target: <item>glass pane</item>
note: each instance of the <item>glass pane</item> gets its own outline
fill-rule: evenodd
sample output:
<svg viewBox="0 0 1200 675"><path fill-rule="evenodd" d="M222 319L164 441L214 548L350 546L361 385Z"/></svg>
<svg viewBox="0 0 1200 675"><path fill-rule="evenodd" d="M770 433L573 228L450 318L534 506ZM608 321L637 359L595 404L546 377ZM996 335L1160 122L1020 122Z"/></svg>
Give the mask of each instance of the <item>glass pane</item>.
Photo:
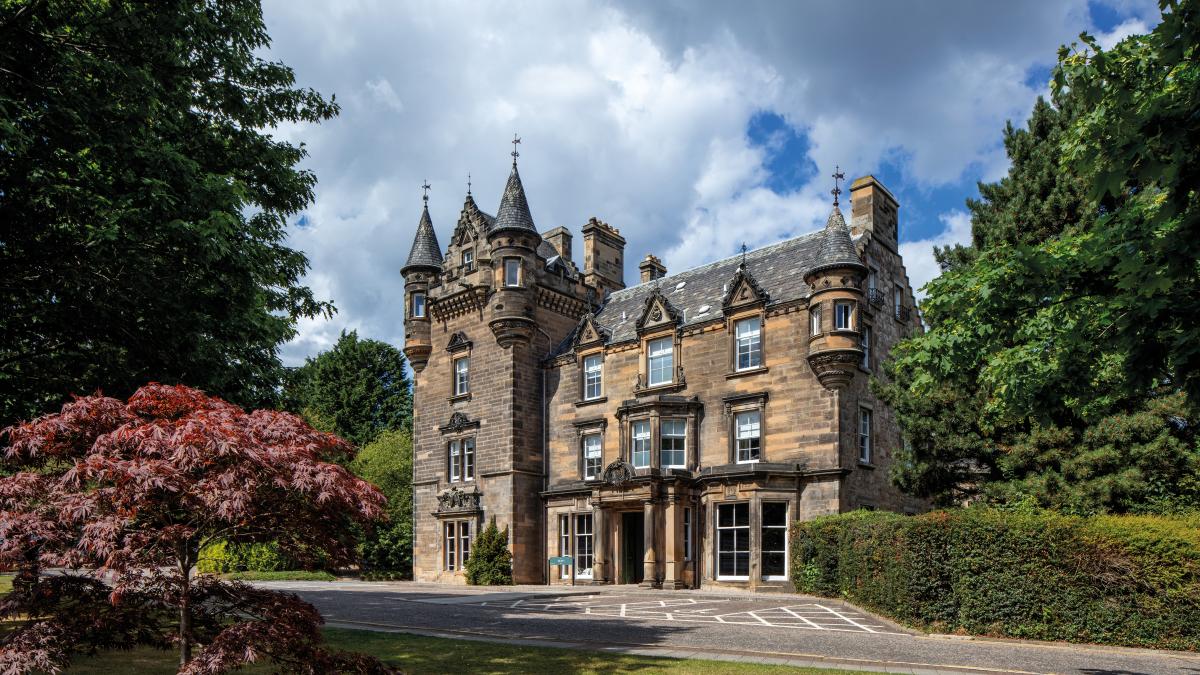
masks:
<svg viewBox="0 0 1200 675"><path fill-rule="evenodd" d="M762 574L765 576L785 576L785 554L782 552L765 552L762 556Z"/></svg>
<svg viewBox="0 0 1200 675"><path fill-rule="evenodd" d="M783 551L785 548L785 528L767 527L762 529L762 547L763 551Z"/></svg>
<svg viewBox="0 0 1200 675"><path fill-rule="evenodd" d="M787 504L783 502L766 502L762 504L762 522L763 526L786 526L786 520Z"/></svg>
<svg viewBox="0 0 1200 675"><path fill-rule="evenodd" d="M718 505L718 527L731 527L733 524L733 505Z"/></svg>
<svg viewBox="0 0 1200 675"><path fill-rule="evenodd" d="M721 576L731 576L735 574L735 565L734 554L730 553L720 553L718 557L719 561L718 574Z"/></svg>
<svg viewBox="0 0 1200 675"><path fill-rule="evenodd" d="M746 553L736 553L736 569L735 574L739 576L748 576L749 572L749 559L750 555L747 551Z"/></svg>
<svg viewBox="0 0 1200 675"><path fill-rule="evenodd" d="M749 503L742 503L740 504L733 505L734 511L735 525L741 527L748 527L749 523Z"/></svg>

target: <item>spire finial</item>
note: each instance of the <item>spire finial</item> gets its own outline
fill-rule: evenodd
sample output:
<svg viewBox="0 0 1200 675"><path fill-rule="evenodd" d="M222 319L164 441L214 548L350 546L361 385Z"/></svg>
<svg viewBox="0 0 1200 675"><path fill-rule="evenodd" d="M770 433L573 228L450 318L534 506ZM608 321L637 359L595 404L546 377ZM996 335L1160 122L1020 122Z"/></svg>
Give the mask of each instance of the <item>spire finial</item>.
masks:
<svg viewBox="0 0 1200 675"><path fill-rule="evenodd" d="M741 261L740 266L743 267L745 266L746 258L747 246L744 241L741 245Z"/></svg>
<svg viewBox="0 0 1200 675"><path fill-rule="evenodd" d="M423 190L423 196L422 198L427 208L428 200L428 192L431 187L426 178L421 187Z"/></svg>
<svg viewBox="0 0 1200 675"><path fill-rule="evenodd" d="M844 173L840 172L840 166L835 164L835 172L832 176L835 182L835 188L830 192L834 195L833 206L839 206L839 196L842 192L839 185L839 181L845 178Z"/></svg>
<svg viewBox="0 0 1200 675"><path fill-rule="evenodd" d="M517 150L517 145L521 143L521 140L515 132L512 143L514 148L511 154L513 158L513 164L515 168L519 154Z"/></svg>
<svg viewBox="0 0 1200 675"><path fill-rule="evenodd" d="M467 191L467 195L471 197L471 185L472 187L471 179L471 175L472 174L468 173L467 186L468 190Z"/></svg>

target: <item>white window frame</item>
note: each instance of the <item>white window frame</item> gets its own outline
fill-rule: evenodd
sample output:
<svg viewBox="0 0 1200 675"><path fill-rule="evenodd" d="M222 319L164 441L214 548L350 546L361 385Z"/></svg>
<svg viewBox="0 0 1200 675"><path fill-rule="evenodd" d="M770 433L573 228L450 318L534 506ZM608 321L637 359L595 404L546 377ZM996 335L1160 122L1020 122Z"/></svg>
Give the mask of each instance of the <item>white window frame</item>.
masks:
<svg viewBox="0 0 1200 675"><path fill-rule="evenodd" d="M573 562L575 566L575 579L592 579L595 552L593 530L593 518L591 513L574 514L574 550ZM586 553L580 552L586 549Z"/></svg>
<svg viewBox="0 0 1200 675"><path fill-rule="evenodd" d="M762 345L762 322L761 317L755 316L738 320L735 324L735 339L736 343L735 358L735 370L740 371L756 369L761 367L763 362ZM753 329L747 329L743 336L743 326L748 326L753 322ZM747 363L743 365L742 360L745 354Z"/></svg>
<svg viewBox="0 0 1200 675"><path fill-rule="evenodd" d="M854 330L854 301L836 301L834 305L835 321L834 330Z"/></svg>
<svg viewBox="0 0 1200 675"><path fill-rule="evenodd" d="M572 539L570 526L571 522L571 516L566 514L559 514L559 556L570 556L572 549L571 543ZM571 565L559 565L560 575L560 579L569 579L571 574Z"/></svg>
<svg viewBox="0 0 1200 675"><path fill-rule="evenodd" d="M872 428L873 418L873 410L865 408L860 408L859 431L859 462L867 464L871 463L873 456L873 432Z"/></svg>
<svg viewBox="0 0 1200 675"><path fill-rule="evenodd" d="M447 521L443 523L443 571L455 572L460 570L457 544L458 542L457 521Z"/></svg>
<svg viewBox="0 0 1200 675"><path fill-rule="evenodd" d="M764 581L786 581L788 577L789 555L788 526L790 505L785 501L765 501L760 503L760 531L759 536L760 554L760 569ZM782 530L783 534L782 539L784 547L782 551L783 555L783 575L766 575L765 554L770 553L777 553L781 551L767 551L764 547L766 539L764 531L768 528ZM768 504L778 504L784 506L784 517L781 525L767 525L763 519Z"/></svg>
<svg viewBox="0 0 1200 675"><path fill-rule="evenodd" d="M741 464L758 463L762 457L762 415L761 410L749 410L736 413L734 419L735 442L734 446L736 463ZM757 444L757 457L750 457L749 452L754 446L749 442L754 440ZM747 441L745 447L747 451L747 458L743 460L743 441ZM755 418L753 422L749 422L751 417ZM743 423L744 418L747 422Z"/></svg>
<svg viewBox="0 0 1200 675"><path fill-rule="evenodd" d="M810 333L814 336L822 334L822 313L820 303L814 305L810 305L809 311L810 317Z"/></svg>
<svg viewBox="0 0 1200 675"><path fill-rule="evenodd" d="M505 258L503 262L504 266L504 287L521 287L521 260L518 258Z"/></svg>
<svg viewBox="0 0 1200 675"><path fill-rule="evenodd" d="M414 318L426 318L426 294L423 292L415 292L411 294L412 309L411 307L411 316Z"/></svg>
<svg viewBox="0 0 1200 675"><path fill-rule="evenodd" d="M584 400L595 400L601 398L603 394L603 358L601 354L592 354L584 357L583 363L584 379Z"/></svg>
<svg viewBox="0 0 1200 675"><path fill-rule="evenodd" d="M867 282L868 291L872 291L876 290L877 286L877 270L873 267L869 269Z"/></svg>
<svg viewBox="0 0 1200 675"><path fill-rule="evenodd" d="M462 266L465 272L472 272L474 269L474 251L469 249L462 252Z"/></svg>
<svg viewBox="0 0 1200 675"><path fill-rule="evenodd" d="M458 521L459 546L458 549L460 561L460 568L465 569L465 564L469 558L472 547L472 538L470 530L470 521Z"/></svg>
<svg viewBox="0 0 1200 675"><path fill-rule="evenodd" d="M674 360L674 337L668 336L647 341L647 378L648 386L655 386L669 384L673 382L674 371L675 367ZM666 379L656 379L656 371L660 377Z"/></svg>
<svg viewBox="0 0 1200 675"><path fill-rule="evenodd" d="M660 468L665 469L676 468L685 469L687 465L687 435L687 418L662 418L660 422ZM671 439L673 447L677 439L680 444L681 448L666 449L667 439ZM666 462L668 451L672 456L672 460L676 454L681 458L681 462ZM667 429L669 424L673 431L669 434Z"/></svg>
<svg viewBox="0 0 1200 675"><path fill-rule="evenodd" d="M583 475L585 481L599 480L602 469L602 437L600 433L589 433L584 435L581 440L581 448L583 464Z"/></svg>
<svg viewBox="0 0 1200 675"><path fill-rule="evenodd" d="M636 468L647 468L651 466L651 459L652 449L650 423L649 419L633 420L630 426L631 439L630 452L630 462ZM639 455L644 457L644 464L638 464Z"/></svg>
<svg viewBox="0 0 1200 675"><path fill-rule="evenodd" d="M895 285L893 295L893 313L896 319L900 319L901 315L901 310L903 302L903 293L902 289L899 285Z"/></svg>
<svg viewBox="0 0 1200 675"><path fill-rule="evenodd" d="M470 356L464 356L454 360L453 364L454 368L454 396L460 396L470 393Z"/></svg>
<svg viewBox="0 0 1200 675"><path fill-rule="evenodd" d="M751 551L750 542L749 502L733 502L716 504L717 516L714 520L714 549L716 579L721 580L748 581ZM724 536L734 536L734 574L723 574L721 570L721 541ZM727 508L733 511L732 526L721 526L721 511ZM737 574L737 554L745 552L746 568L746 574ZM746 511L745 525L738 525L737 515L738 507L744 507ZM743 531L745 542L745 550L735 548L739 542L738 531Z"/></svg>
<svg viewBox="0 0 1200 675"><path fill-rule="evenodd" d="M461 439L454 439L449 441L448 448L449 478L449 482L461 482L462 460L461 456L462 450Z"/></svg>

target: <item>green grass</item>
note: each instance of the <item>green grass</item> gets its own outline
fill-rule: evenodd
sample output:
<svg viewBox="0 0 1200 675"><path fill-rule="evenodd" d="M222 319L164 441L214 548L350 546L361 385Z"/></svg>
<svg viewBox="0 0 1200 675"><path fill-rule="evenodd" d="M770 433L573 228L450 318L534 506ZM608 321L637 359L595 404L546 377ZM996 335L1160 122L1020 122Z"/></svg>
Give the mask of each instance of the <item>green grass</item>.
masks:
<svg viewBox="0 0 1200 675"><path fill-rule="evenodd" d="M8 594L12 590L13 575L9 574L0 575L0 597Z"/></svg>
<svg viewBox="0 0 1200 675"><path fill-rule="evenodd" d="M332 581L336 579L334 575L326 571L294 571L259 571L235 572L222 575L225 579L244 581Z"/></svg>
<svg viewBox="0 0 1200 675"><path fill-rule="evenodd" d="M563 649L519 646L388 633L329 628L324 631L330 646L337 649L371 654L411 674L459 672L484 673L542 673L556 675L568 673L631 673L771 675L795 674L800 675L864 675L864 671L855 671L797 668L702 660L683 660L592 652ZM171 652L140 649L129 652L109 652L77 661L67 672L73 675L111 675L115 673L136 673L150 675L175 673L177 655ZM268 673L272 670L264 664L244 669L238 673Z"/></svg>

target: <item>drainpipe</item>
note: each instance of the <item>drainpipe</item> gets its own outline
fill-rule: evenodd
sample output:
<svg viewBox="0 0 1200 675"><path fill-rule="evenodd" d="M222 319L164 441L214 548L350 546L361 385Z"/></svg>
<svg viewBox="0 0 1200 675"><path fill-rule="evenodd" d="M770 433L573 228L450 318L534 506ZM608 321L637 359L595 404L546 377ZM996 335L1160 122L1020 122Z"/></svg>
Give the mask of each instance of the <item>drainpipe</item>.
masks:
<svg viewBox="0 0 1200 675"><path fill-rule="evenodd" d="M548 489L548 470L549 460L548 441L549 407L546 397L546 367L544 363L554 346L553 341L547 332L540 327L535 325L537 332L544 336L547 342L547 346L545 356L539 360L540 380L540 399L542 407L542 423L541 427L543 462L543 492ZM548 520L543 504L543 516L540 520L540 541L539 548L545 547L547 543L548 531ZM543 566L545 576L543 583L547 585L551 584L549 564ZM542 559L547 559L548 550L543 549Z"/></svg>

